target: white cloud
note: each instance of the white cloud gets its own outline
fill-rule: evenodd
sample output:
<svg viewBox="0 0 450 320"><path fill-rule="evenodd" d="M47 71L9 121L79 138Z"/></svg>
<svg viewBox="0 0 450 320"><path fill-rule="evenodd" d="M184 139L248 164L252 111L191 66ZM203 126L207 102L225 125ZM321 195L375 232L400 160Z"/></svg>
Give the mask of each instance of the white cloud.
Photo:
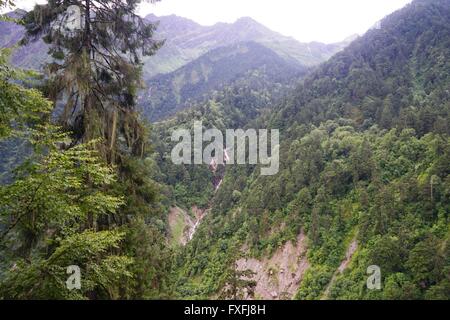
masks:
<svg viewBox="0 0 450 320"><path fill-rule="evenodd" d="M339 41L350 35L357 33L361 34L365 32L379 20L410 2L412 0L163 0L156 4L145 3L141 5L139 12L143 15L153 13L159 16L173 14L189 18L201 24L211 25L217 22L233 22L240 17L249 16L260 22L273 30L295 38L300 41L319 41L329 43ZM46 2L33 0L16 0L17 4L23 8L30 9L35 2Z"/></svg>
<svg viewBox="0 0 450 320"><path fill-rule="evenodd" d="M43 4L47 2L48 1L42 0L16 0L18 1L14 1L17 7L18 7L22 9L28 10L32 9L35 5L36 4Z"/></svg>

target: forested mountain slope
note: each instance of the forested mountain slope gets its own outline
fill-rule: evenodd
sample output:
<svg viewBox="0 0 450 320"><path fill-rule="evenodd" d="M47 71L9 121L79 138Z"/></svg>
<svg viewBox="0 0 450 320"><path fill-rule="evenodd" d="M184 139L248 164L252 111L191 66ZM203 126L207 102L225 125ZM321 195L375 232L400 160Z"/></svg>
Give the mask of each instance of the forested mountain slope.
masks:
<svg viewBox="0 0 450 320"><path fill-rule="evenodd" d="M289 83L293 77L298 78L308 67L319 64L349 44L348 40L336 44L302 43L272 31L250 18L242 18L232 24L220 23L208 27L200 25L188 19L172 15L161 17L150 15L143 20L159 24L154 38L166 40L163 46L153 57L143 57L143 67L144 89L140 93L139 102L146 117L152 120L159 120L189 106L186 102L198 102L199 98L213 94L212 92L245 78L251 79L255 75L261 80L272 82L276 85ZM12 61L16 66L40 70L44 64L50 60L48 56L48 47L42 39L17 48L12 55ZM24 28L12 22L0 21L0 46L5 47L12 47L20 41L24 34ZM21 10L16 10L8 15L17 18L27 13Z"/></svg>
<svg viewBox="0 0 450 320"><path fill-rule="evenodd" d="M398 126L414 128L421 134L434 130L448 133L448 102L450 98L449 86L450 70L449 54L450 42L449 9L446 1L419 1L392 15L381 21L380 29L372 29L363 37L356 40L347 48L324 64L308 77L273 120L278 121L285 128L301 123L319 123L325 120L340 117L350 118L366 128L374 124L387 128Z"/></svg>
<svg viewBox="0 0 450 320"><path fill-rule="evenodd" d="M0 151L9 158L0 167L9 172L0 178L0 299L363 299L450 299L450 58L450 0L417 0L382 20L376 27L322 64L305 71L340 50L338 45L302 44L273 32L246 17L234 23L204 27L181 17L147 17L147 21L161 20L159 37L169 39L156 57L152 27L145 24L134 13L139 0L112 4L104 18L116 17L117 35L95 18L105 13L102 3L91 1L94 20L73 39L57 32L50 40L59 62L48 68L51 76L45 79L9 64L10 47L22 37L23 31L9 22L0 22L7 34L0 33ZM280 129L280 172L274 176L260 176L260 165L175 165L171 159L173 130L192 129L195 120L202 121L204 128L230 129L267 128ZM72 2L50 2L27 16L28 36L49 34L49 26ZM44 44L37 40L34 53L21 47L12 61L30 67L31 55L48 60ZM67 266L79 266L84 276L82 290L66 291ZM161 120L150 127L143 123L137 105L140 80L154 81L141 98L147 117ZM113 51L117 40L128 54L108 57L104 66L91 53L102 54L97 45ZM381 271L381 288L369 290L367 268ZM58 127L51 116L56 102L66 107ZM136 59L138 48L146 50L144 79ZM46 82L45 90L30 89L37 81ZM86 39L80 56L77 47L81 39ZM51 95L56 88L65 94Z"/></svg>
<svg viewBox="0 0 450 320"><path fill-rule="evenodd" d="M148 87L142 94L141 101L144 115L153 121L162 119L175 114L182 109L193 106L201 100L209 99L214 93L239 82L243 85L251 86L254 91L261 91L267 86L282 87L288 87L294 85L300 77L306 73L306 68L295 61L288 62L273 51L264 46L254 42L246 42L226 47L222 47L211 51L183 67L171 73L157 76L146 82Z"/></svg>
<svg viewBox="0 0 450 320"><path fill-rule="evenodd" d="M450 299L450 201L450 143L449 139L450 85L450 0L416 1L384 19L379 28L370 31L316 70L279 106L274 114L267 114L251 125L283 129L280 147L281 171L273 177L259 177L259 168L238 166L227 167L223 183L211 202L212 210L194 238L181 253L177 268L178 292L181 297L226 296L230 285L243 274L237 267L236 262L251 269L252 263L242 263L242 259L264 261L283 249L288 240L295 242L303 231L307 237L307 269L297 285L299 299ZM369 290L366 286L367 268L373 265L379 266L382 274L382 290ZM276 283L288 271L269 264L262 270ZM240 287L235 289L243 296L252 292L252 283L240 281ZM271 298L290 297L283 292L275 292Z"/></svg>

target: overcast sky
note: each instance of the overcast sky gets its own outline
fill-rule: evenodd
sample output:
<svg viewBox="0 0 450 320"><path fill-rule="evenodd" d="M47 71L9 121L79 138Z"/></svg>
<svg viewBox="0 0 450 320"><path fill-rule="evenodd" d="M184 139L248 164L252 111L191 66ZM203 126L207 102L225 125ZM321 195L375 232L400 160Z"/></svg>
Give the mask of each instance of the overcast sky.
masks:
<svg viewBox="0 0 450 320"><path fill-rule="evenodd" d="M285 35L293 37L302 42L317 41L329 43L340 41L353 34L362 34L385 16L411 2L411 0L163 0L156 4L144 3L138 12L142 15L153 13L159 16L174 14L191 19L203 25L211 25L218 22L233 22L240 17L249 16L273 30ZM29 9L37 2L43 3L45 0L15 0L18 6L25 9Z"/></svg>

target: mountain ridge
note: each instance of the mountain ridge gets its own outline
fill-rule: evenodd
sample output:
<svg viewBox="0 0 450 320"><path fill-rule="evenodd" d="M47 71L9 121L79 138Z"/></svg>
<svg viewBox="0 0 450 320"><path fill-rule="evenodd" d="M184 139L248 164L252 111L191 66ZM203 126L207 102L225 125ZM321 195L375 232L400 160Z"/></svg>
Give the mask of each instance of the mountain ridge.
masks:
<svg viewBox="0 0 450 320"><path fill-rule="evenodd" d="M243 42L224 47L214 49L171 73L158 75L147 81L147 88L140 94L140 103L143 107L143 112L149 120L158 121L173 115L177 112L186 109L189 105L198 104L201 99L208 99L215 91L231 85L238 81L243 81L254 90L260 90L271 85L275 87L280 86L285 90L308 72L306 68L294 62L289 62L282 58L272 50L256 42Z"/></svg>
<svg viewBox="0 0 450 320"><path fill-rule="evenodd" d="M158 24L155 37L161 40L166 40L165 45L153 56L144 59L144 79L147 80L159 74L166 74L174 71L193 61L211 50L243 42L255 41L273 50L285 60L305 66L313 66L325 61L348 45L348 41L334 44L325 44L317 42L302 43L291 37L286 37L270 29L249 17L243 17L232 23L217 23L211 26L203 26L187 18L173 15L159 17L153 14L149 14L143 20ZM13 56L13 63L20 67L39 69L46 60L47 56L47 47L41 39L26 46L19 48ZM25 33L22 27L10 22L0 22L0 47L10 47L16 44ZM19 16L26 11L16 10L7 14L10 15Z"/></svg>
<svg viewBox="0 0 450 320"><path fill-rule="evenodd" d="M157 36L167 40L166 44L156 56L149 58L146 65L147 70L152 69L156 71L148 71L148 74L154 75L174 71L211 50L237 43L255 41L273 50L284 59L305 66L313 66L325 61L348 45L348 41L332 44L326 44L318 42L302 43L291 37L284 36L272 30L250 17L241 17L233 23L220 22L210 26L203 26L187 18L174 15L159 17L152 13L144 18L154 23L160 21Z"/></svg>

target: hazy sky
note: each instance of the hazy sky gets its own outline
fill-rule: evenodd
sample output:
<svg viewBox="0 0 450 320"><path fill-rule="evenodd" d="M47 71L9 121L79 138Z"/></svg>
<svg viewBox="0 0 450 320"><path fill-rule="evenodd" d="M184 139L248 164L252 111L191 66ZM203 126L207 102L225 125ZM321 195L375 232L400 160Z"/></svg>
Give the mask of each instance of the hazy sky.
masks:
<svg viewBox="0 0 450 320"><path fill-rule="evenodd" d="M362 34L385 16L412 1L410 0L163 0L156 4L143 4L140 9L140 14L144 15L150 13L158 15L165 15L174 14L189 18L203 25L211 25L217 22L233 22L240 17L249 16L260 22L273 30L288 36L291 36L302 42L317 41L329 43L340 41L355 33ZM20 7L29 9L37 2L46 2L43 0L17 0L16 4Z"/></svg>

